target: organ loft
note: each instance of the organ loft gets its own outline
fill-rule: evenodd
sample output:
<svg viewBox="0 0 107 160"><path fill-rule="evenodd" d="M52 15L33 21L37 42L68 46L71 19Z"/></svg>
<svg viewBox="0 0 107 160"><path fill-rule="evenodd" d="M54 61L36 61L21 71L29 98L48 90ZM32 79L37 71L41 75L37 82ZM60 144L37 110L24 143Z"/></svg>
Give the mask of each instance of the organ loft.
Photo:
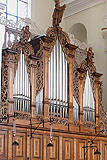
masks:
<svg viewBox="0 0 107 160"><path fill-rule="evenodd" d="M65 5L61 6L60 5L59 1L55 0L55 10L54 8L52 27L48 28L46 35L36 36L34 38L30 39L31 34L29 30L29 26L23 27L19 41L14 42L11 48L4 49L2 53L2 72L1 95L0 126L0 160L74 160L107 160L107 115L104 109L102 102L103 85L100 79L103 75L98 72L94 64L94 54L92 48L81 50L76 46L72 44L68 34L63 31L60 25L64 11L66 7Z"/></svg>

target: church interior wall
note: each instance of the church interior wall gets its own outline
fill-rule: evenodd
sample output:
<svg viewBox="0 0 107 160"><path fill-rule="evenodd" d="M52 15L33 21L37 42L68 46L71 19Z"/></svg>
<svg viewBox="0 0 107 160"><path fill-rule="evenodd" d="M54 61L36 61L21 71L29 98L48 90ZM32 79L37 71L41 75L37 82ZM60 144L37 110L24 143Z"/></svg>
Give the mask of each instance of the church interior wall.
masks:
<svg viewBox="0 0 107 160"><path fill-rule="evenodd" d="M105 26L104 21L105 12L104 3L102 3L100 4L95 6L80 12L71 16L67 17L64 19L65 29L68 33L69 32L71 27L75 24L77 23L81 23L86 26L87 32L87 44L88 44L92 47L95 54L94 57L96 67L99 72L103 73L102 79L103 83L103 104L105 108L106 111L107 109L107 97L106 99L107 93L107 59L107 53L105 51L105 44L104 40L102 36L102 32L101 29Z"/></svg>
<svg viewBox="0 0 107 160"><path fill-rule="evenodd" d="M46 0L32 0L32 4L31 5L32 7L31 12L32 10L31 17L32 19L36 24L39 28L41 30L44 32L46 32L47 28L51 26L52 24L52 17L51 19L52 15L54 6L54 1Z"/></svg>

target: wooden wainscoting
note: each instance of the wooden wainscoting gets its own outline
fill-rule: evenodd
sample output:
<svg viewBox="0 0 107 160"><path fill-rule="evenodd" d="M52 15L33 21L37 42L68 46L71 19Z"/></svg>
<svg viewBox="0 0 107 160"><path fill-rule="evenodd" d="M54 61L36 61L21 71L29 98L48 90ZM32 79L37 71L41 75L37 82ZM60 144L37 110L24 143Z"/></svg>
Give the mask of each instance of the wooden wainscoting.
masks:
<svg viewBox="0 0 107 160"><path fill-rule="evenodd" d="M53 147L47 147L46 145L47 149L47 160L59 160L59 149L58 151L59 147L59 137L57 137L53 136L53 140L52 141ZM47 145L49 142L49 138L51 137L47 136Z"/></svg>
<svg viewBox="0 0 107 160"><path fill-rule="evenodd" d="M102 153L103 157L102 155L103 159L103 160L107 160L107 141L105 142L103 142L103 149Z"/></svg>
<svg viewBox="0 0 107 160"><path fill-rule="evenodd" d="M27 153L27 137L25 133L17 132L16 137L17 142L18 140L19 145L17 146L12 146L13 160L20 160L18 159L23 160L27 159L27 155L26 157ZM14 137L13 140L14 142Z"/></svg>
<svg viewBox="0 0 107 160"><path fill-rule="evenodd" d="M73 149L74 151L73 146L73 139L69 138L63 138L63 160L73 160Z"/></svg>
<svg viewBox="0 0 107 160"><path fill-rule="evenodd" d="M34 135L32 139L31 140L31 159L34 160L42 160L43 150L43 141L42 143L43 136L41 135Z"/></svg>
<svg viewBox="0 0 107 160"><path fill-rule="evenodd" d="M50 137L49 135L49 131L45 130L37 130L33 136L34 137L27 136L30 132L24 128L17 128L16 133L16 140L18 141L19 145L20 146L12 146L12 142L14 141L13 132L13 127L8 126L8 131L4 125L4 130L1 126L0 135L0 160L27 160L27 156L29 160L84 160L84 149L82 148L85 144L85 146L90 145L88 142L89 140L93 139L94 135L87 135L64 133L54 131L53 134L53 139L52 141L53 147L46 147L49 142ZM93 155L96 150L96 148L94 148L88 149L86 156L87 160L107 160L107 136L100 135L100 137L97 137L93 145L98 146L98 150L101 152L101 156Z"/></svg>
<svg viewBox="0 0 107 160"><path fill-rule="evenodd" d="M87 144L87 141L84 139L77 139L77 160L84 160L84 151L82 147Z"/></svg>
<svg viewBox="0 0 107 160"><path fill-rule="evenodd" d="M100 155L94 155L94 151L95 152L97 148L96 147L94 148L89 149L89 150L88 154L89 152L88 159L91 160L100 160ZM94 141L94 142L93 146L97 146L99 151L100 151L100 141Z"/></svg>
<svg viewBox="0 0 107 160"><path fill-rule="evenodd" d="M0 160L7 160L7 131L4 131L0 130Z"/></svg>

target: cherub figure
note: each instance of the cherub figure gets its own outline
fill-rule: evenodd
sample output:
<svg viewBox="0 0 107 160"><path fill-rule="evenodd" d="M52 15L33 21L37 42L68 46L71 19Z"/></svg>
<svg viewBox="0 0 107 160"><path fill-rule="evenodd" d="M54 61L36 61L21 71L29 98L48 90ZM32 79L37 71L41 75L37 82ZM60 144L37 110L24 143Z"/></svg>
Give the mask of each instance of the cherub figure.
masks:
<svg viewBox="0 0 107 160"><path fill-rule="evenodd" d="M22 33L21 43L25 43L28 42L29 38L30 38L31 34L29 30L29 26L28 25L24 27L23 27L21 31Z"/></svg>
<svg viewBox="0 0 107 160"><path fill-rule="evenodd" d="M52 18L53 16L53 25L54 27L59 26L59 24L62 20L62 18L64 11L66 7L65 5L64 5L60 7L60 0L54 0L55 2L55 8L53 14Z"/></svg>

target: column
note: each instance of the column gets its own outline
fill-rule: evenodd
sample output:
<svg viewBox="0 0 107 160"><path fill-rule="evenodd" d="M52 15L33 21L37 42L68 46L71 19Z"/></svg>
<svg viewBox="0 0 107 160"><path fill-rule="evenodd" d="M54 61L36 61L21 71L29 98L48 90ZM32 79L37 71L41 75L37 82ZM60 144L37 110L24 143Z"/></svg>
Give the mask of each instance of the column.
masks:
<svg viewBox="0 0 107 160"><path fill-rule="evenodd" d="M48 78L49 66L48 68L49 64L48 64L50 53L49 54L50 46L49 48L51 40L49 37L44 36L42 37L43 45L43 59L44 63L43 61L44 65L44 117L47 121L48 120L49 114L49 106L48 91L48 86L49 88L48 83ZM47 126L47 124L44 125Z"/></svg>
<svg viewBox="0 0 107 160"><path fill-rule="evenodd" d="M36 118L36 57L34 56L29 57L31 58L31 116L32 118Z"/></svg>
<svg viewBox="0 0 107 160"><path fill-rule="evenodd" d="M94 74L95 78L95 93L96 107L96 131L99 131L100 130L99 121L99 83L100 77L104 74L96 73L96 71Z"/></svg>
<svg viewBox="0 0 107 160"><path fill-rule="evenodd" d="M80 92L80 111L79 112L80 116L79 114L80 118L80 132L82 132L84 127L83 124L83 78L84 80L83 73L87 72L86 71L86 70L79 68L77 69L80 74L80 90L79 88Z"/></svg>
<svg viewBox="0 0 107 160"><path fill-rule="evenodd" d="M69 50L68 58L69 70L69 92L68 90L69 94L69 98L68 102L69 106L69 114L68 112L69 120L69 131L75 131L75 128L73 118L73 107L74 109L73 104L73 65L74 51L74 50L78 47L71 44L67 44L66 46Z"/></svg>
<svg viewBox="0 0 107 160"><path fill-rule="evenodd" d="M14 74L14 62L15 64L14 59L14 54L18 54L16 53L18 52L8 49L5 51L7 52L9 56L8 63L8 92L9 104L8 108L9 106L8 110L8 114L11 116L15 115L14 114L13 106L14 102L13 97L13 88ZM13 121L13 117L8 119L10 120L9 121L13 122L11 121Z"/></svg>

